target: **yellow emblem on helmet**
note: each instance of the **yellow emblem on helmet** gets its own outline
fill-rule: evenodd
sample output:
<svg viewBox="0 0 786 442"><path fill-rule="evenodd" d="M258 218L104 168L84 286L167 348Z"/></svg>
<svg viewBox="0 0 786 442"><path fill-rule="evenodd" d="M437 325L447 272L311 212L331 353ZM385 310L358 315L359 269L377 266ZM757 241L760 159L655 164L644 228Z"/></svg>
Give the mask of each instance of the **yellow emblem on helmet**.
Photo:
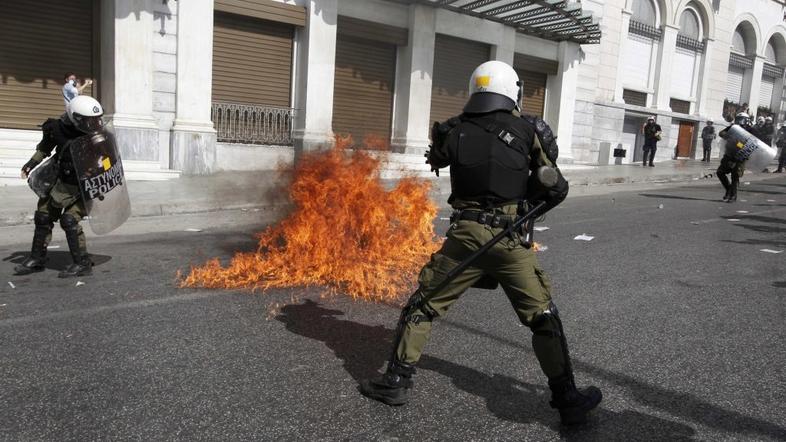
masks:
<svg viewBox="0 0 786 442"><path fill-rule="evenodd" d="M738 141L736 145L737 148L740 149L744 148L745 144L739 141Z"/></svg>
<svg viewBox="0 0 786 442"><path fill-rule="evenodd" d="M476 86L478 88L485 88L489 87L490 83L490 76L486 75L484 76L477 76L475 80Z"/></svg>

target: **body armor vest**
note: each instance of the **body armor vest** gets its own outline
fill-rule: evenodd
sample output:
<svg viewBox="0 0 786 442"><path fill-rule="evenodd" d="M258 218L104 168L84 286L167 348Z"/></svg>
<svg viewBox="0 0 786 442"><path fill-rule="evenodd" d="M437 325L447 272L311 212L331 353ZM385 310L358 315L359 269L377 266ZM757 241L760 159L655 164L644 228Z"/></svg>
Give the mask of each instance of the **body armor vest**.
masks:
<svg viewBox="0 0 786 442"><path fill-rule="evenodd" d="M74 168L70 150L67 145L71 140L86 135L71 125L64 122L60 119L49 119L44 123L43 128L45 135L39 150L44 150L48 148L49 152L53 146L57 146L55 155L59 165L59 178L64 182L68 184L76 185L77 181L76 172Z"/></svg>
<svg viewBox="0 0 786 442"><path fill-rule="evenodd" d="M477 116L462 116L460 124L455 127L448 137L446 143L452 159L450 168L452 191L450 202L456 199L478 202L487 207L524 199L526 194L529 175L530 154L534 133L521 119L507 112L494 112Z"/></svg>

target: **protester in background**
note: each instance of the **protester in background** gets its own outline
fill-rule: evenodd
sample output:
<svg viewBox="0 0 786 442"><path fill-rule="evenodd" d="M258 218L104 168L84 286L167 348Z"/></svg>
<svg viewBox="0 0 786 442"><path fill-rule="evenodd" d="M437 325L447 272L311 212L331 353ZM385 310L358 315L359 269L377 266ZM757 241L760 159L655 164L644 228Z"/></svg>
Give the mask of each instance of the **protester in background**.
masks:
<svg viewBox="0 0 786 442"><path fill-rule="evenodd" d="M82 94L85 88L93 83L92 80L87 80L80 84L78 82L76 76L73 72L69 72L64 75L64 85L62 89L62 94L64 98L64 103L67 108L70 101L81 94Z"/></svg>
<svg viewBox="0 0 786 442"><path fill-rule="evenodd" d="M716 137L716 133L713 121L712 120L708 120L705 127L703 128L701 136L703 141L703 156L702 161L710 162L710 159L713 141Z"/></svg>
<svg viewBox="0 0 786 442"><path fill-rule="evenodd" d="M657 148L657 142L660 141L662 134L661 126L656 123L654 116L649 117L645 126L643 126L642 131L645 139L643 147L643 166L647 166L647 162L649 161L649 166L654 167L653 162Z"/></svg>

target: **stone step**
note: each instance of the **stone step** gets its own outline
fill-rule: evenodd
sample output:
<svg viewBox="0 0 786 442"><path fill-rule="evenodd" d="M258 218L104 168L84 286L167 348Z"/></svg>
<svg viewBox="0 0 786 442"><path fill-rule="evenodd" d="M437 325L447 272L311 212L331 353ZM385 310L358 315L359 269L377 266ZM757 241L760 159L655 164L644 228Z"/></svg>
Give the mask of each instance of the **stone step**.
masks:
<svg viewBox="0 0 786 442"><path fill-rule="evenodd" d="M133 181L162 181L180 178L181 172L175 170L161 169L158 162L148 161L123 160L125 174L127 179ZM20 170L27 160L17 159L8 160L0 158L0 186L5 186L26 185L26 181L20 178Z"/></svg>

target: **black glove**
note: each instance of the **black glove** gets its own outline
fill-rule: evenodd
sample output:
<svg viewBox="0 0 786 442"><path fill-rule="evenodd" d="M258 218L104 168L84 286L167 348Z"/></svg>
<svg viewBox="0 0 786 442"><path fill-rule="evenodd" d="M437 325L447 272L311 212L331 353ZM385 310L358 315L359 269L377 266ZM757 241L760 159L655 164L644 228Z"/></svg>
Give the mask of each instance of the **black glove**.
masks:
<svg viewBox="0 0 786 442"><path fill-rule="evenodd" d="M431 160L431 150L427 149L424 155L426 159L425 163L430 165L431 167L431 171L435 173L438 178L439 176L439 169L433 166ZM433 146L429 146L430 149Z"/></svg>
<svg viewBox="0 0 786 442"><path fill-rule="evenodd" d="M40 163L36 161L31 159L23 166L21 170L25 175L29 175L29 173Z"/></svg>

